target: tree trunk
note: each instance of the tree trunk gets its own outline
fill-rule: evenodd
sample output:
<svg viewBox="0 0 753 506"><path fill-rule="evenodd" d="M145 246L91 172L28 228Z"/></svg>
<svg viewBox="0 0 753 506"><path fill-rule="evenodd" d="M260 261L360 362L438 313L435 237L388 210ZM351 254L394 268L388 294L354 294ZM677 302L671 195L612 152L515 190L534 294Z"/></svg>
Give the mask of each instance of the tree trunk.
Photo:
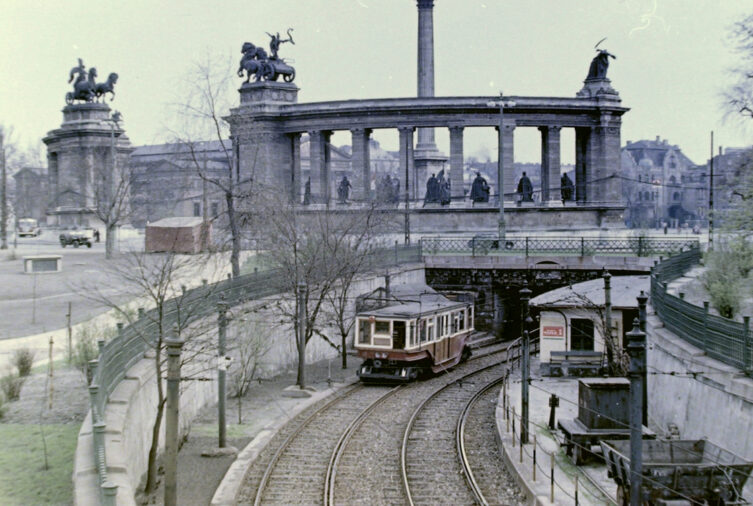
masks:
<svg viewBox="0 0 753 506"><path fill-rule="evenodd" d="M345 334L341 334L341 345L342 365L342 369L346 369L347 367L347 354L346 343L347 335Z"/></svg>
<svg viewBox="0 0 753 506"><path fill-rule="evenodd" d="M106 241L105 245L106 249L105 253L106 255L106 259L110 259L113 258L114 254L117 250L117 225L114 223L107 223L106 226Z"/></svg>
<svg viewBox="0 0 753 506"><path fill-rule="evenodd" d="M241 245L240 231L238 225L234 207L234 197L232 190L225 192L228 220L231 233L232 248L231 251L231 261L232 275L234 278L240 276L240 268L239 261Z"/></svg>

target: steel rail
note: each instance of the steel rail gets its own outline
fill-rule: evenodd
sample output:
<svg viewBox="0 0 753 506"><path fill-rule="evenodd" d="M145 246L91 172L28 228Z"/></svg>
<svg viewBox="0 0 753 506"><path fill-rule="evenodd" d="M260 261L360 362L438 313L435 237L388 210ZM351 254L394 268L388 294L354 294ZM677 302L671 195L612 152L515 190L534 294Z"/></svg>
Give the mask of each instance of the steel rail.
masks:
<svg viewBox="0 0 753 506"><path fill-rule="evenodd" d="M436 390L429 396L420 403L414 411L407 425L405 430L401 447L400 464L403 481L403 485L409 505L414 506L415 504L412 499L408 477L407 466L407 447L410 434L419 414L430 401L435 398L446 389L464 380L493 368L508 364L511 358L509 355L510 350L520 341L516 340L506 348L497 352L498 353L504 352L508 354L503 361L499 362L480 368L465 375L443 386ZM490 353L482 356L488 356L494 353Z"/></svg>
<svg viewBox="0 0 753 506"><path fill-rule="evenodd" d="M493 388L505 381L506 377L505 375L493 380L481 389L469 400L458 418L455 434L456 434L456 447L463 472L469 487L475 498L478 504L485 506L489 504L482 492L480 487L476 481L465 449L464 434L466 422L472 408L480 397Z"/></svg>
<svg viewBox="0 0 753 506"><path fill-rule="evenodd" d="M259 506L262 504L262 498L272 473L282 455L290 444L312 420L335 404L352 395L363 388L363 384L356 384L343 393L334 397L307 417L296 430L292 432L278 448L268 465L257 489L254 505Z"/></svg>
<svg viewBox="0 0 753 506"><path fill-rule="evenodd" d="M403 388L406 385L398 385L373 402L368 406L348 425L338 441L331 456L327 471L324 487L324 505L335 506L334 497L336 474L337 466L348 442L355 432L369 416L373 410L386 400Z"/></svg>

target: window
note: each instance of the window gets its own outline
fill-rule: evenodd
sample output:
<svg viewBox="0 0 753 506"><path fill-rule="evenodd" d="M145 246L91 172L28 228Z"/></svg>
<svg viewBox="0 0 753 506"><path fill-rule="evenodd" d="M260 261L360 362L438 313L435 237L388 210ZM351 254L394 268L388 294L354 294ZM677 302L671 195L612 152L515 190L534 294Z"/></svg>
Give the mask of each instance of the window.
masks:
<svg viewBox="0 0 753 506"><path fill-rule="evenodd" d="M459 313L459 318L458 329L459 331L464 330L466 329L465 320L465 310L461 310Z"/></svg>
<svg viewBox="0 0 753 506"><path fill-rule="evenodd" d="M212 217L217 217L219 213L219 206L217 202L212 202L211 205L211 213Z"/></svg>
<svg viewBox="0 0 753 506"><path fill-rule="evenodd" d="M385 334L390 335L390 320L376 320L374 327L374 334Z"/></svg>
<svg viewBox="0 0 753 506"><path fill-rule="evenodd" d="M426 342L427 338L426 320L424 319L423 319L419 321L419 333L420 343Z"/></svg>
<svg viewBox="0 0 753 506"><path fill-rule="evenodd" d="M451 318L451 333L453 334L457 332L458 320L458 314L456 313L452 313Z"/></svg>
<svg viewBox="0 0 753 506"><path fill-rule="evenodd" d="M369 320L363 318L359 318L358 323L358 344L370 344L371 340L371 324Z"/></svg>
<svg viewBox="0 0 753 506"><path fill-rule="evenodd" d="M194 204L193 202L193 216L197 217L201 216L201 207L200 203L195 202Z"/></svg>
<svg viewBox="0 0 753 506"><path fill-rule="evenodd" d="M427 320L427 339L431 341L435 339L436 335L436 324L435 317L432 317Z"/></svg>
<svg viewBox="0 0 753 506"><path fill-rule="evenodd" d="M592 319L574 319L576 318L570 320L571 340L571 350L586 351L594 351L594 325Z"/></svg>
<svg viewBox="0 0 753 506"><path fill-rule="evenodd" d="M409 327L409 340L410 346L415 346L417 343L416 327L416 323L415 321L411 321Z"/></svg>
<svg viewBox="0 0 753 506"><path fill-rule="evenodd" d="M470 306L469 308L468 325L469 328L474 328L474 306Z"/></svg>
<svg viewBox="0 0 753 506"><path fill-rule="evenodd" d="M405 349L405 337L406 325L404 321L394 321L393 324L393 333L392 331L393 347L395 349Z"/></svg>

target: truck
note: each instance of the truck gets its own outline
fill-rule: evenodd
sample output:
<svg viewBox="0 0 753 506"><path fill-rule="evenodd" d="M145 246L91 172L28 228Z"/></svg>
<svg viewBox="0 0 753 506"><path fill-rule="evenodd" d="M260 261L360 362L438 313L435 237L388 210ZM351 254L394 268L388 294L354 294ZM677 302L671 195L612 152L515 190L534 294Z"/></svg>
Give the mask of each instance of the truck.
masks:
<svg viewBox="0 0 753 506"><path fill-rule="evenodd" d="M93 236L93 229L73 229L71 230L65 230L60 233L59 238L62 247L64 248L69 245L73 245L74 249L84 245L91 249Z"/></svg>
<svg viewBox="0 0 753 506"><path fill-rule="evenodd" d="M35 237L41 234L41 230L36 219L30 218L20 218L17 225L18 235L20 237L28 236Z"/></svg>

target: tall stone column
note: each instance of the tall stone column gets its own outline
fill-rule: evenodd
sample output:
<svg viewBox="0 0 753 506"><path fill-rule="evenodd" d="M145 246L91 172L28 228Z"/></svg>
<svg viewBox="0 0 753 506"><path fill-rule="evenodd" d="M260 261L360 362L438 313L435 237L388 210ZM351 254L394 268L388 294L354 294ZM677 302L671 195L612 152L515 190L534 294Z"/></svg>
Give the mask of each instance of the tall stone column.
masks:
<svg viewBox="0 0 753 506"><path fill-rule="evenodd" d="M606 204L619 204L622 198L621 191L622 181L619 176L621 175L620 166L621 162L620 151L620 130L619 125L613 126L607 116L601 119L601 125L592 129L590 147L592 151L591 158L594 162L591 176L595 193L590 200Z"/></svg>
<svg viewBox="0 0 753 506"><path fill-rule="evenodd" d="M450 135L450 168L451 196L453 200L462 201L464 194L463 167L464 158L463 147L463 133L464 127L455 125L449 127Z"/></svg>
<svg viewBox="0 0 753 506"><path fill-rule="evenodd" d="M417 89L418 97L434 97L434 61L433 38L433 0L417 0L418 14L418 28ZM435 142L434 128L418 128L418 137L414 155L416 171L416 180L425 181L430 173L436 174L444 168L447 157L438 151Z"/></svg>
<svg viewBox="0 0 753 506"><path fill-rule="evenodd" d="M355 187L355 198L364 201L369 201L373 199L371 192L371 174L369 144L371 129L356 128L351 130L352 142L352 172L357 179Z"/></svg>
<svg viewBox="0 0 753 506"><path fill-rule="evenodd" d="M514 200L515 187L514 160L514 135L515 125L505 124L501 127L496 127L498 134L498 190L499 198L505 201L510 201Z"/></svg>
<svg viewBox="0 0 753 506"><path fill-rule="evenodd" d="M302 204L302 188L303 184L302 180L301 161L300 149L301 141L301 133L292 133L291 138L291 198L293 203Z"/></svg>
<svg viewBox="0 0 753 506"><path fill-rule="evenodd" d="M313 203L325 203L327 182L326 175L325 152L324 136L322 131L309 131L309 151L310 167L309 174L311 185L311 198Z"/></svg>
<svg viewBox="0 0 753 506"><path fill-rule="evenodd" d="M403 191L406 192L409 200L418 198L416 192L417 185L416 176L416 172L413 163L413 127L399 127L399 149L400 171L400 176L403 180L402 183L404 186Z"/></svg>
<svg viewBox="0 0 753 506"><path fill-rule="evenodd" d="M322 134L324 159L323 160L322 187L324 190L323 196L325 204L329 205L332 195L332 182L331 159L331 148L330 141L332 133L331 131L323 131Z"/></svg>
<svg viewBox="0 0 753 506"><path fill-rule="evenodd" d="M590 147L591 128L576 128L576 132L575 145L576 149L575 158L575 198L578 203L583 203L587 201L588 189L587 180L589 176L589 172L588 168L590 164Z"/></svg>
<svg viewBox="0 0 753 506"><path fill-rule="evenodd" d="M560 181L560 133L561 127L557 126L543 126L538 128L541 132L541 176L542 202L551 201L558 201L561 196L559 191Z"/></svg>

